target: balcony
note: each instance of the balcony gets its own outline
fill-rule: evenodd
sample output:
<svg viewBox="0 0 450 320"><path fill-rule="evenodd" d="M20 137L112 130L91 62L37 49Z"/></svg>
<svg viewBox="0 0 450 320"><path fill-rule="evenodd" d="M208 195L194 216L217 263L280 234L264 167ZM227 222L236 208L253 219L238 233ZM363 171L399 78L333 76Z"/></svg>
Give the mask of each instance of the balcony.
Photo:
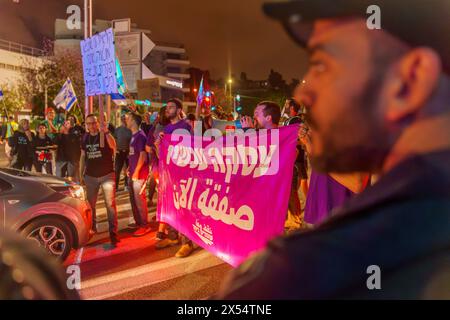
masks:
<svg viewBox="0 0 450 320"><path fill-rule="evenodd" d="M171 54L185 54L186 52L184 45L180 44L176 44L165 42L155 41L156 46L155 47L153 50L165 52Z"/></svg>
<svg viewBox="0 0 450 320"><path fill-rule="evenodd" d="M37 57L43 56L46 54L43 50L24 45L17 43L0 39L0 49L4 49L5 50L22 54Z"/></svg>
<svg viewBox="0 0 450 320"><path fill-rule="evenodd" d="M165 62L168 65L173 65L188 66L190 65L190 61L186 59L166 59Z"/></svg>

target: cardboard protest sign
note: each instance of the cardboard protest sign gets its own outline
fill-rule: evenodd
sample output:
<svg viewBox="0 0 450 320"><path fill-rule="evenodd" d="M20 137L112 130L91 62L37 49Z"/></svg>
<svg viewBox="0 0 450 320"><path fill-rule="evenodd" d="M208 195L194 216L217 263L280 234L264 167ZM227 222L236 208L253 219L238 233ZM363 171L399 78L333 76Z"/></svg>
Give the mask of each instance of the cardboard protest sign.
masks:
<svg viewBox="0 0 450 320"><path fill-rule="evenodd" d="M117 93L118 91L116 76L116 72L114 38L114 34L112 28L105 31L100 33L99 33L88 39L81 41L81 48L85 86L85 96L92 96L104 94L110 94Z"/></svg>

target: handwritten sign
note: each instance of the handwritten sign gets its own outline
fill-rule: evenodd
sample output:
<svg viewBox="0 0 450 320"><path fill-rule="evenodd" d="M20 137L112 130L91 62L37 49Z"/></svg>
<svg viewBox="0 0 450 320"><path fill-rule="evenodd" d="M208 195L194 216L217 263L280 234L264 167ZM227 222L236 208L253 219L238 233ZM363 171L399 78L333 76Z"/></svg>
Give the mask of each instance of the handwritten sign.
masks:
<svg viewBox="0 0 450 320"><path fill-rule="evenodd" d="M287 210L296 151L298 126L294 125L274 130L261 131L243 135L233 134L217 138L213 141L205 137L193 137L173 134L164 136L161 146L159 169L158 214L159 220L167 223L199 245L233 266L237 266L251 254L265 246L268 240L282 233Z"/></svg>
<svg viewBox="0 0 450 320"><path fill-rule="evenodd" d="M85 40L81 41L81 48L85 86L85 92L86 96L92 96L104 94L118 93L117 87L115 57L114 34L112 29L109 29Z"/></svg>

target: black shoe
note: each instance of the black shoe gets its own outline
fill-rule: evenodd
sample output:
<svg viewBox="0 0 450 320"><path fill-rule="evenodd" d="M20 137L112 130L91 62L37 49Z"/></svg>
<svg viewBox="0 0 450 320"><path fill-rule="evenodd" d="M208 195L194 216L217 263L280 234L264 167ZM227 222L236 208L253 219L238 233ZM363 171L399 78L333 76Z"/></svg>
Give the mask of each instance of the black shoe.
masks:
<svg viewBox="0 0 450 320"><path fill-rule="evenodd" d="M111 237L110 238L111 243L114 247L115 246L119 243L120 243L120 239L116 236L113 236Z"/></svg>

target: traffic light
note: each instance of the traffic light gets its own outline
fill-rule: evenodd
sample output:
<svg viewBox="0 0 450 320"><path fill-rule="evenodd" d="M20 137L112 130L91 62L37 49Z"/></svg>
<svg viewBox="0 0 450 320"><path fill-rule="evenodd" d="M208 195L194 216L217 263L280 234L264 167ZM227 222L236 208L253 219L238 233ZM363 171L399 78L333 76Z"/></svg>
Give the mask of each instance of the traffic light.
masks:
<svg viewBox="0 0 450 320"><path fill-rule="evenodd" d="M240 114L242 111L241 98L239 94L237 96L236 94L235 101L235 112Z"/></svg>

